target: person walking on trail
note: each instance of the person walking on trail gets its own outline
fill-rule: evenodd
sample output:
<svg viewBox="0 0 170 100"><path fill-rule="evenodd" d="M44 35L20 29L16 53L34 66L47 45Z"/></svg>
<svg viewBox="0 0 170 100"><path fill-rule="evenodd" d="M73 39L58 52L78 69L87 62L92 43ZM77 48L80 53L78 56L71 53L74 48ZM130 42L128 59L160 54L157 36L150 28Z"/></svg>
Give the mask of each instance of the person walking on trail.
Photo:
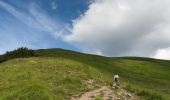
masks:
<svg viewBox="0 0 170 100"><path fill-rule="evenodd" d="M113 87L118 88L119 88L120 84L119 79L119 75L114 75L114 82Z"/></svg>

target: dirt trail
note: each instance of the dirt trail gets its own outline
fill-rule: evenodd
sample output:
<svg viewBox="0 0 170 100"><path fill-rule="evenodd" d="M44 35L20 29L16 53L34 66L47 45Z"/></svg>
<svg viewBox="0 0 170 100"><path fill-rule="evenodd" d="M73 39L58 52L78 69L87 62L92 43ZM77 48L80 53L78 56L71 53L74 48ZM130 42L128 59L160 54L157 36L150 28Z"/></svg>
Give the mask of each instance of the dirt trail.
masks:
<svg viewBox="0 0 170 100"><path fill-rule="evenodd" d="M115 90L108 88L110 87L104 86L98 89L96 89L92 91L87 92L77 97L72 97L72 100L138 100L140 99L136 96L122 89L118 89L114 91Z"/></svg>

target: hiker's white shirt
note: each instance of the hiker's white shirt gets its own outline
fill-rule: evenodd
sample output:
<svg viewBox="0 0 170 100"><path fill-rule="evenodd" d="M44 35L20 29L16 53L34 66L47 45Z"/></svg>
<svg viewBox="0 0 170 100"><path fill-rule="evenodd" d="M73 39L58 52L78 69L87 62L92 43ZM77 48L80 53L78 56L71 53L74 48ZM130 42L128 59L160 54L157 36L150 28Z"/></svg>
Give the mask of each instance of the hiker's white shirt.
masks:
<svg viewBox="0 0 170 100"><path fill-rule="evenodd" d="M114 81L116 78L119 79L119 76L118 75L114 75Z"/></svg>
<svg viewBox="0 0 170 100"><path fill-rule="evenodd" d="M119 88L120 83L119 80L119 76L118 75L114 75L114 82L113 87L118 88Z"/></svg>

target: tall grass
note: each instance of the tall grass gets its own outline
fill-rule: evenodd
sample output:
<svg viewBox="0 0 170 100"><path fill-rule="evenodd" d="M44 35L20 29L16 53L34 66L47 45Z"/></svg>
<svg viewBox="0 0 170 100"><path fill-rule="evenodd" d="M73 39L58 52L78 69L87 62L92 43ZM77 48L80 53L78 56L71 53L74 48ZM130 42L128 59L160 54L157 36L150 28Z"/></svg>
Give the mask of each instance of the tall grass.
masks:
<svg viewBox="0 0 170 100"><path fill-rule="evenodd" d="M161 95L156 92L150 90L139 88L136 87L129 84L127 85L126 85L122 88L126 89L126 90L136 94L138 96L144 97L145 99L146 100L166 100L166 98L162 95Z"/></svg>
<svg viewBox="0 0 170 100"><path fill-rule="evenodd" d="M89 91L89 89L82 81L92 79L96 82L93 84L104 85L108 85L112 84L113 80L113 75L116 74L120 75L121 86L137 95L142 97L148 100L165 100L163 99L170 100L170 84L169 86L170 80L170 61L167 61L144 58L111 58L105 57L79 53L71 51L59 49L49 49L45 50L38 50L34 51L37 57L12 59L6 62L0 63L0 100L24 99L31 100L29 99L39 100L43 99L50 100L59 100L70 99L71 96L80 94L86 91Z"/></svg>

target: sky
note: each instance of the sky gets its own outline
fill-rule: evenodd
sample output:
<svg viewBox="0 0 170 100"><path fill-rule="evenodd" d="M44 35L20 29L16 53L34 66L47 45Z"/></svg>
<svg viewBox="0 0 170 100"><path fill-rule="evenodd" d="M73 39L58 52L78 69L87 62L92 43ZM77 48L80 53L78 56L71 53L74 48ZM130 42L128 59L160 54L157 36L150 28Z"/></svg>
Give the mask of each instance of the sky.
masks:
<svg viewBox="0 0 170 100"><path fill-rule="evenodd" d="M168 0L0 0L0 55L6 52L17 48L23 46L33 49L52 48L60 48L100 55L107 56L131 56L150 57L160 59L165 59L170 60L170 1Z"/></svg>

